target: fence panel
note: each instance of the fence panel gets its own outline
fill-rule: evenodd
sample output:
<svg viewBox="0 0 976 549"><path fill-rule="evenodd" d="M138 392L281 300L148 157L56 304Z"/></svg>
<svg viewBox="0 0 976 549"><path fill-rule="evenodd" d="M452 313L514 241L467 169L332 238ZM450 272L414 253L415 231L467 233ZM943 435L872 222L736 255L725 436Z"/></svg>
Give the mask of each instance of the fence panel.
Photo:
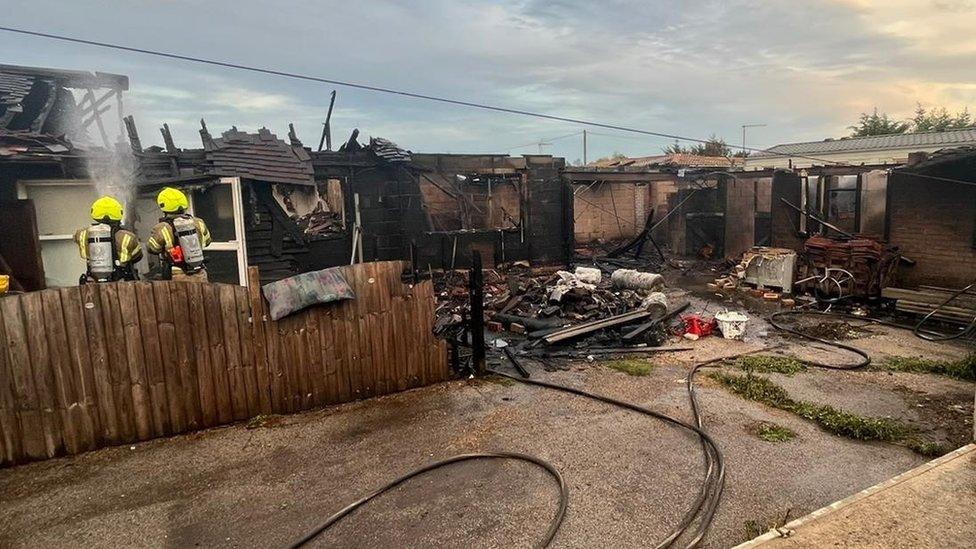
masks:
<svg viewBox="0 0 976 549"><path fill-rule="evenodd" d="M398 391L449 378L446 343L432 335L434 299L431 281L408 285L399 280L406 262L380 262L341 268L357 297L353 300L312 307L275 322L270 320L256 270L248 272L252 287L178 282L124 282L45 290L0 298L0 461L4 465L81 452L104 446L154 438L242 420L261 414L293 412Z"/></svg>

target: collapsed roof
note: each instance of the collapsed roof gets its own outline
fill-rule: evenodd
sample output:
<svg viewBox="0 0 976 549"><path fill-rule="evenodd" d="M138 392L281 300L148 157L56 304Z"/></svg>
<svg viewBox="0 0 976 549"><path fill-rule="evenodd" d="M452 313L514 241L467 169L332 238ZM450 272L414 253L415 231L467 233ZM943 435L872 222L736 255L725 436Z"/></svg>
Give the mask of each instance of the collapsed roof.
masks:
<svg viewBox="0 0 976 549"><path fill-rule="evenodd" d="M97 72L75 71L8 65L0 65L0 133L21 132L60 137L67 136L70 140L78 142L86 141L86 129L95 121L101 126L100 114L109 108L108 99L114 96L120 101L120 92L128 89L128 80L126 76ZM77 102L74 91L82 93L82 100ZM100 97L96 98L95 90L102 90Z"/></svg>

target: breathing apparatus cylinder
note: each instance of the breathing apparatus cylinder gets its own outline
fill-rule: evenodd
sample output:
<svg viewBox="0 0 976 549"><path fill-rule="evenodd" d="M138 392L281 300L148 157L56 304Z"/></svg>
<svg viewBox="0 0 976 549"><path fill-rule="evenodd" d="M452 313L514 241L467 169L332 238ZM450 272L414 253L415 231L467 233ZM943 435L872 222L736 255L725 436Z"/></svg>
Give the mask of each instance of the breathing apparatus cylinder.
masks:
<svg viewBox="0 0 976 549"><path fill-rule="evenodd" d="M172 222L176 233L178 244L181 250L184 270L189 271L195 271L202 267L204 260L203 250L195 220L191 217L187 216L177 216Z"/></svg>
<svg viewBox="0 0 976 549"><path fill-rule="evenodd" d="M100 282L110 281L115 273L113 232L111 226L105 223L99 223L88 227L87 238L88 266L90 276Z"/></svg>

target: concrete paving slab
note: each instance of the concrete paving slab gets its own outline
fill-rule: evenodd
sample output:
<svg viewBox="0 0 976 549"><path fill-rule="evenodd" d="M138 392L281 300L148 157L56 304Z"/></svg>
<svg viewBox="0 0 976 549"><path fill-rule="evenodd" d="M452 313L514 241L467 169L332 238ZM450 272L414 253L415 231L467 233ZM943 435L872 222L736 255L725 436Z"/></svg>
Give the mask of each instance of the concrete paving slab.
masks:
<svg viewBox="0 0 976 549"><path fill-rule="evenodd" d="M976 444L970 444L940 458L807 515L741 545L737 549L850 547L867 548L921 548L972 547L976 536Z"/></svg>

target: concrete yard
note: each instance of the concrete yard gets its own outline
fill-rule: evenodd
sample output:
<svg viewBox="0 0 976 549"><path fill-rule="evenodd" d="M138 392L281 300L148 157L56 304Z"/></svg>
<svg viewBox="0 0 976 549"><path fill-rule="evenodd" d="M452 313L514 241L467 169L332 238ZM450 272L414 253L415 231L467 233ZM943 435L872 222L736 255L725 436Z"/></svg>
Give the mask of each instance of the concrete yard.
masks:
<svg viewBox="0 0 976 549"><path fill-rule="evenodd" d="M243 424L0 470L0 546L189 546L264 547L285 545L335 511L392 478L428 462L459 453L490 450L524 452L549 460L563 473L570 490L570 509L554 544L560 547L647 546L662 538L683 513L702 476L698 440L658 421L573 396L496 379L451 382L394 395L290 416L272 417L253 429ZM704 546L728 547L929 461L900 444L855 441L831 435L803 418L734 396L704 374L698 377L706 427L720 445L727 462L726 492ZM543 472L519 463L464 463L415 479L352 515L317 540L321 546L529 546L540 539L555 508L556 486ZM932 375L878 371L838 372L811 369L791 377L770 375L793 394L859 414L897 417L953 448L969 443L972 435L973 384ZM734 343L712 337L694 343L695 351L654 357L650 376L634 377L591 362L560 363L564 369L550 372L535 367L534 376L640 403L677 417L691 419L683 378L693 362L781 342L772 335ZM966 349L916 340L893 329L876 328L854 343L879 358L892 353L959 358ZM763 421L795 430L797 438L781 444L759 440L754 430ZM803 343L790 339L779 352L824 354ZM757 323L754 333L768 329Z"/></svg>
<svg viewBox="0 0 976 549"><path fill-rule="evenodd" d="M940 458L831 505L744 544L741 549L758 547L775 548L814 548L830 546L854 546L880 549L930 547L969 546L976 537L976 488L976 445L971 444Z"/></svg>

